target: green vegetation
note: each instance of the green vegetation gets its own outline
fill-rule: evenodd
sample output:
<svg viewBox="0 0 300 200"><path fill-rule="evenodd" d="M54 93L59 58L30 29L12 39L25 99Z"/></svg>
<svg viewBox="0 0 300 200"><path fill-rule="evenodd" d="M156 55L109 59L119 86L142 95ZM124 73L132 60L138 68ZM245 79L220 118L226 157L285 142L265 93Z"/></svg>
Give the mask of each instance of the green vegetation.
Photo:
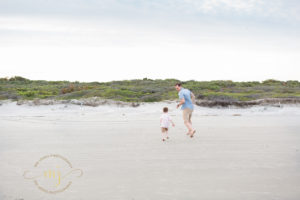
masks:
<svg viewBox="0 0 300 200"><path fill-rule="evenodd" d="M105 82L82 82L31 80L17 76L10 78L0 78L0 100L7 99L19 100L22 99L33 99L37 98L44 99L76 99L92 97L98 97L129 102L155 102L165 100L173 100L178 98L177 92L174 88L174 84L181 81L175 79L155 80L145 78L141 79L117 81ZM296 81L288 81L268 80L261 82L244 82L222 81L197 81L191 80L182 82L184 88L189 88L195 95L197 99L216 100L239 101L245 101L266 98L282 98L286 97L293 98L300 98L300 82Z"/></svg>

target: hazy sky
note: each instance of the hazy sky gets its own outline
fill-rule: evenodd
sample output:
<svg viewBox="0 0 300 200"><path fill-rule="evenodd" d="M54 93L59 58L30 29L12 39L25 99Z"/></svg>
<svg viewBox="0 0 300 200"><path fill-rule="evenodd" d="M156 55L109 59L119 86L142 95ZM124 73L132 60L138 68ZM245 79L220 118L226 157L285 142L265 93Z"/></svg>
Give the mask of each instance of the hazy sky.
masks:
<svg viewBox="0 0 300 200"><path fill-rule="evenodd" d="M0 0L0 77L12 76L17 75L32 79L55 80L102 81L142 78L146 77L156 79L175 78L183 80L229 80L242 81L255 80L259 81L272 78L282 80L300 80L300 1L294 0Z"/></svg>

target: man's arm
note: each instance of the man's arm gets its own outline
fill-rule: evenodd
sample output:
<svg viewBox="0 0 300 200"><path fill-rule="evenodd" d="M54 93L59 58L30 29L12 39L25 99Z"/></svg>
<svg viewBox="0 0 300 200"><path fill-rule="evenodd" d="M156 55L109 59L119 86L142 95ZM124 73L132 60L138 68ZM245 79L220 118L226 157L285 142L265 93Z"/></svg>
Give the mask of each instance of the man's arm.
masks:
<svg viewBox="0 0 300 200"><path fill-rule="evenodd" d="M185 99L183 98L182 98L179 103L178 105L177 103L177 108L181 106L181 105L185 103Z"/></svg>
<svg viewBox="0 0 300 200"><path fill-rule="evenodd" d="M191 91L191 99L193 104L195 104L195 96Z"/></svg>

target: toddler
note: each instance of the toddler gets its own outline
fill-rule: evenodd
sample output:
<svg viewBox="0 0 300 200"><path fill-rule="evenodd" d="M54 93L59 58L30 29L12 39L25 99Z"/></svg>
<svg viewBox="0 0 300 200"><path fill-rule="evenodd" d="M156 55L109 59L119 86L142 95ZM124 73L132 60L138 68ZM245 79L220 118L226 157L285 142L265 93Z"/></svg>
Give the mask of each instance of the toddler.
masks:
<svg viewBox="0 0 300 200"><path fill-rule="evenodd" d="M160 123L162 134L162 141L166 141L166 139L169 139L168 134L168 128L171 121L173 128L175 125L171 119L171 118L168 113L168 108L166 107L163 108L163 113L160 118Z"/></svg>

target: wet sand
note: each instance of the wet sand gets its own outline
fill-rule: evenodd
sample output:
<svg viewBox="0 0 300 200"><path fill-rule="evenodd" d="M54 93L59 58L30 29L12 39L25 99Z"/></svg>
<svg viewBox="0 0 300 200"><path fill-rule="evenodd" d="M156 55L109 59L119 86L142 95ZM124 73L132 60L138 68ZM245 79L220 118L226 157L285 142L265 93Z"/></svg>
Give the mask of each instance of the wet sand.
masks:
<svg viewBox="0 0 300 200"><path fill-rule="evenodd" d="M100 106L96 108L64 105L42 106L16 106L11 103L0 106L0 200L7 200L80 200L97 200L102 199L127 200L197 200L201 199L210 200L277 200L300 200L300 107L270 108L259 107L252 109L206 109L198 107L193 116L193 123L197 131L193 139L185 135L186 130L183 124L180 111L175 109L175 104L167 104L176 126L170 128L170 141L162 143L159 125L160 110L165 104L156 104L134 108L123 108ZM23 177L24 171L33 169L33 165L42 157L51 154L58 154L66 158L71 162L73 167L82 169L83 173L81 177L71 176L72 182L71 186L61 193L49 194L38 189L32 180L28 180Z"/></svg>

